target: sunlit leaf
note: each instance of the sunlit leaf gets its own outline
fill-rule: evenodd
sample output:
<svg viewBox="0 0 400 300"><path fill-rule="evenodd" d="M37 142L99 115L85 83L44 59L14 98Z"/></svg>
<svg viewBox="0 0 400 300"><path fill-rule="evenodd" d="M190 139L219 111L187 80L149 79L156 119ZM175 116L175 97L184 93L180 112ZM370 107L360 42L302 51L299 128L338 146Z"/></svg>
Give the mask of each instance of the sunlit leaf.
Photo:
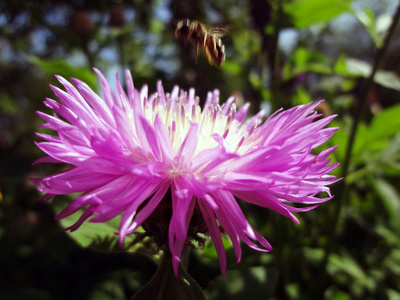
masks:
<svg viewBox="0 0 400 300"><path fill-rule="evenodd" d="M363 25L378 48L382 45L382 41L383 41L381 36L379 36L375 30L375 19L372 11L370 7L366 6L363 10L358 10L354 11L354 14L361 24Z"/></svg>
<svg viewBox="0 0 400 300"><path fill-rule="evenodd" d="M81 246L93 248L99 250L111 250L116 249L122 251L123 247L120 247L118 243L118 236L115 234L119 231L120 217L116 217L107 222L98 223L84 222L78 230L71 232L67 230L67 234ZM81 213L78 212L66 218L60 219L60 223L63 228L66 228L74 224L80 217ZM52 205L55 209L56 213L59 213L66 205L66 201L56 198L51 201L53 201ZM126 246L133 240L133 236L127 236L123 244Z"/></svg>
<svg viewBox="0 0 400 300"><path fill-rule="evenodd" d="M334 69L335 72L344 76L347 76L357 78L357 77L366 78L370 76L372 69L371 65L367 63L357 59L353 58L347 58L341 55L335 64ZM378 70L374 77L374 81L382 86L400 91L400 79L398 75L390 71Z"/></svg>
<svg viewBox="0 0 400 300"><path fill-rule="evenodd" d="M239 74L241 71L241 67L236 61L230 60L226 60L222 66L222 67L225 71L234 75L239 75Z"/></svg>
<svg viewBox="0 0 400 300"><path fill-rule="evenodd" d="M369 153L366 151L371 150L376 152L381 151L389 145L391 137L400 132L400 118L398 117L400 114L400 104L395 106L391 107L380 112L379 114L375 115L369 127L362 123L358 126L357 130L357 134L353 149L353 155L359 159L363 157L359 156L363 153Z"/></svg>
<svg viewBox="0 0 400 300"><path fill-rule="evenodd" d="M34 56L28 56L27 60L31 63L35 65L42 70L50 75L60 75L66 78L76 78L83 81L89 85L93 89L95 89L97 85L97 78L94 72L90 68L86 67L80 67L74 66L67 60L62 59L44 60Z"/></svg>
<svg viewBox="0 0 400 300"><path fill-rule="evenodd" d="M318 24L327 22L341 14L345 12L351 12L351 1L341 0L327 0L323 1L317 0L298 0L296 1L288 2L284 4L284 9L286 13L292 16L294 24L297 28L305 28L310 26L314 24Z"/></svg>
<svg viewBox="0 0 400 300"><path fill-rule="evenodd" d="M393 89L400 91L400 79L398 75L390 71L385 71L379 70L381 71L377 71L377 72L374 79L375 82L385 87Z"/></svg>
<svg viewBox="0 0 400 300"><path fill-rule="evenodd" d="M371 67L369 64L357 59L353 58L348 58L343 55L341 55L336 62L334 67L334 71L339 74L346 76L361 77L367 77L369 76L371 71Z"/></svg>
<svg viewBox="0 0 400 300"><path fill-rule="evenodd" d="M392 289L388 289L387 295L389 300L395 300L400 299L400 292L398 291L396 291Z"/></svg>
<svg viewBox="0 0 400 300"><path fill-rule="evenodd" d="M366 6L363 10L358 10L354 11L354 14L359 21L365 28L374 42L376 47L379 48L382 46L385 35L392 22L392 16L388 14L384 14L379 16L380 17L375 18L372 11L370 7Z"/></svg>
<svg viewBox="0 0 400 300"><path fill-rule="evenodd" d="M208 239L204 248L203 249L203 253L205 257L212 258L216 259L218 257L213 243L212 243L211 239ZM231 248L232 248L232 243L230 239L223 236L222 240L225 251Z"/></svg>
<svg viewBox="0 0 400 300"><path fill-rule="evenodd" d="M382 38L387 35L386 34L393 20L393 16L389 14L382 14L376 18L375 27L377 34L382 36Z"/></svg>
<svg viewBox="0 0 400 300"><path fill-rule="evenodd" d="M325 299L336 300L350 300L351 298L351 296L347 293L339 290L338 292L337 287L333 287L332 289L328 289L325 293Z"/></svg>
<svg viewBox="0 0 400 300"><path fill-rule="evenodd" d="M383 110L376 115L374 117L369 127L371 132L375 138L380 137L388 137L400 132L400 104L398 104Z"/></svg>

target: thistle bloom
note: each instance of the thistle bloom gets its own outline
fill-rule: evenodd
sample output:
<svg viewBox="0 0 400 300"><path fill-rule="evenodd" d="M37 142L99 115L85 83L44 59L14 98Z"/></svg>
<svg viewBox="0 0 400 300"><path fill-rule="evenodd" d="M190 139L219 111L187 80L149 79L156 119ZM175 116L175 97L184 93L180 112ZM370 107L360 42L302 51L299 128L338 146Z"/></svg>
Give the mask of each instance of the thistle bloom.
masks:
<svg viewBox="0 0 400 300"><path fill-rule="evenodd" d="M239 262L241 255L240 240L258 251L269 251L273 248L248 222L237 202L237 198L252 204L271 209L298 223L293 213L311 210L319 203L331 199L330 190L327 186L338 180L329 174L338 164L329 164L328 156L337 148L333 147L313 155L311 150L328 140L337 128L324 128L335 116L322 118L314 110L320 102L295 107L285 111L278 111L262 124L262 112L245 121L249 105L245 105L237 111L233 98L229 98L221 107L218 103L219 91L209 92L202 111L193 88L187 93L175 86L170 94L164 92L160 81L157 85L157 92L148 96L148 89L146 85L139 91L134 88L130 73L126 71L127 85L127 94L118 81L115 95L102 74L96 70L103 88L104 100L81 81L73 79L74 86L62 77L56 76L67 92L55 87L51 87L61 103L47 98L45 104L59 114L52 115L36 112L46 122L42 126L58 132L55 136L40 133L36 134L47 141L37 143L38 147L48 155L37 162L68 163L74 167L60 173L34 180L47 200L58 194L81 193L56 218L64 218L86 208L77 222L67 229L76 230L87 219L91 222L105 222L122 214L118 235L120 242L140 226L153 235L164 235L163 243L169 246L176 275L183 248L199 232L209 235L214 243L223 274L226 268L226 259L221 234L222 230L230 237ZM289 205L294 203L307 205L300 208ZM321 192L325 192L325 198L315 197Z"/></svg>

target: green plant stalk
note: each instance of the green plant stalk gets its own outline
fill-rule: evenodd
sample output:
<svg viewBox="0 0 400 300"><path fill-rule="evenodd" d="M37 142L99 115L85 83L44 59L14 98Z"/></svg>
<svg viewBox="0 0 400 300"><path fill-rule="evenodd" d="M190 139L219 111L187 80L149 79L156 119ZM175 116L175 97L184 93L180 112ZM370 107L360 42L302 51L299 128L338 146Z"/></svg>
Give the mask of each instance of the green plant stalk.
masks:
<svg viewBox="0 0 400 300"><path fill-rule="evenodd" d="M279 39L279 35L281 30L282 24L282 18L283 10L282 1L280 0L276 2L279 7L275 8L276 15L274 18L274 33L272 39L272 43L271 43L274 48L272 52L274 54L272 60L270 67L271 69L270 74L271 72L270 87L273 95L272 99L281 99L279 92L280 75L279 74L280 50L278 45ZM277 103L276 100L273 103L273 111L279 109L282 105L282 103Z"/></svg>
<svg viewBox="0 0 400 300"><path fill-rule="evenodd" d="M390 27L387 34L382 47L378 49L375 56L372 70L368 78L364 83L358 99L359 108L353 121L346 149L344 160L342 166L340 177L345 178L348 172L351 159L352 150L354 145L357 129L367 102L368 93L372 86L374 77L382 60L397 26L400 16L400 4L399 4ZM333 249L335 237L337 235L339 228L339 219L345 202L346 202L348 193L347 192L348 186L345 179L337 184L337 190L336 194L339 195L335 208L332 219L330 223L332 226L332 232L327 236L331 237L328 240L322 265L322 270L325 270L329 256Z"/></svg>
<svg viewBox="0 0 400 300"><path fill-rule="evenodd" d="M160 265L152 279L130 299L133 300L145 300L149 299L154 300L206 300L206 299L201 288L193 278L189 274L184 266L184 263L187 258L189 249L185 248L183 254L182 261L179 266L179 277L175 276L172 265L172 257L170 252L168 249L164 251L163 257Z"/></svg>
<svg viewBox="0 0 400 300"><path fill-rule="evenodd" d="M122 77L122 82L126 82L125 73L126 62L125 49L125 36L118 36L116 40L119 53L120 60L121 74L123 78Z"/></svg>

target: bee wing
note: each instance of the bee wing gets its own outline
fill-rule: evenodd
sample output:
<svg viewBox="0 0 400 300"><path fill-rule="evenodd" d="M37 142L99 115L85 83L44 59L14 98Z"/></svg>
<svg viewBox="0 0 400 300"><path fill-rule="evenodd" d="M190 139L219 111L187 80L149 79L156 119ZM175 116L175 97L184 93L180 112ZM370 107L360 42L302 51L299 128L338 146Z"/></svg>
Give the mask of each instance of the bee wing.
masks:
<svg viewBox="0 0 400 300"><path fill-rule="evenodd" d="M219 38L225 35L230 31L231 27L230 25L226 24L224 25L219 25L207 27L207 33Z"/></svg>

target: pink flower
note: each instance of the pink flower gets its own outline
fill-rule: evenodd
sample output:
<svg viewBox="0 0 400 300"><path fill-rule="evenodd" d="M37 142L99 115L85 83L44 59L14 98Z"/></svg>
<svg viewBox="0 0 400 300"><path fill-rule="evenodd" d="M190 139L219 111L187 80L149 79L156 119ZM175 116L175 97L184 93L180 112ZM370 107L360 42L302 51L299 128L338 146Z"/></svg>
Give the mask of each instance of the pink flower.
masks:
<svg viewBox="0 0 400 300"><path fill-rule="evenodd" d="M51 86L61 103L47 98L45 104L59 114L52 115L36 112L46 122L42 126L58 132L55 136L40 133L36 134L47 141L37 143L38 147L48 155L36 162L67 163L74 167L61 173L34 180L40 190L46 193L42 198L49 199L58 194L81 193L56 218L64 218L86 207L80 218L69 230L76 230L87 219L91 222L104 222L122 214L119 232L120 243L140 226L155 237L159 246L169 244L176 275L184 246L200 232L210 236L215 246L223 274L226 268L226 259L220 232L225 232L230 237L239 262L241 255L240 240L258 251L270 251L273 247L249 223L238 205L237 198L252 204L271 209L297 222L292 212L308 211L332 197L327 186L338 180L327 174L339 164L329 164L328 156L337 148L333 147L313 155L311 150L328 140L338 128L323 128L336 116L322 117L313 111L320 102L295 107L285 111L278 111L262 124L262 112L244 122L249 105L244 105L238 112L233 98L229 98L221 107L218 103L219 91L209 92L202 111L193 88L187 93L175 87L170 94L165 94L161 83L157 83L157 92L148 96L148 89L146 85L139 91L134 88L130 73L126 71L127 85L127 94L118 81L115 95L102 74L96 70L103 88L104 100L81 81L73 79L76 88L62 77L56 76L67 91ZM300 208L291 206L292 203L310 205ZM325 191L325 199L315 196Z"/></svg>

